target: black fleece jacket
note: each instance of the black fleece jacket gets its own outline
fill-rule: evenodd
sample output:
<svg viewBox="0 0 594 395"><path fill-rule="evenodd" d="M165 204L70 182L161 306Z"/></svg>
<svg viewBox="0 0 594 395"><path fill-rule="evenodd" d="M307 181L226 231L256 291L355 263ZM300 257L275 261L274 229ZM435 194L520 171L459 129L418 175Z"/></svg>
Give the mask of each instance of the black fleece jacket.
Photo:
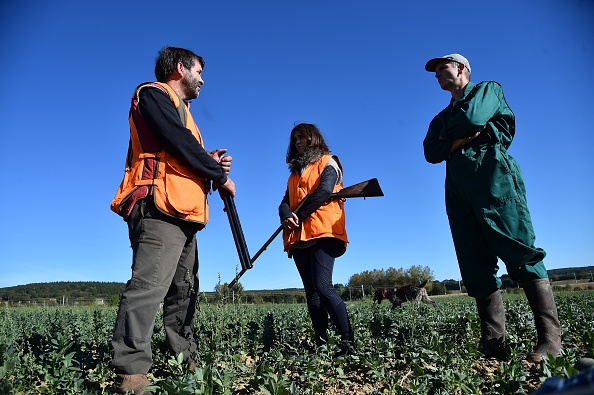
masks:
<svg viewBox="0 0 594 395"><path fill-rule="evenodd" d="M338 177L336 170L331 166L326 166L321 175L319 186L308 196L306 201L296 214L299 219L299 223L306 219L329 199L332 193ZM292 217L291 211L289 207L289 196L287 189L279 207L279 215L281 222L286 218Z"/></svg>
<svg viewBox="0 0 594 395"><path fill-rule="evenodd" d="M143 118L153 133L155 138L165 150L186 165L190 166L198 173L206 178L223 184L228 180L224 171L219 165L200 144L188 129L183 125L177 112L170 98L159 88L142 88L140 95L139 110Z"/></svg>

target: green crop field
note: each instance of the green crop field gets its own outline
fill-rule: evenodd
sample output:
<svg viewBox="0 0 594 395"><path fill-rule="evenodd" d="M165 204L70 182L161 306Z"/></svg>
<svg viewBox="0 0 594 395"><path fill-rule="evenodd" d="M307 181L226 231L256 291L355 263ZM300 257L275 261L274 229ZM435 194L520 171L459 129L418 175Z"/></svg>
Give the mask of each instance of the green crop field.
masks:
<svg viewBox="0 0 594 395"><path fill-rule="evenodd" d="M535 334L531 312L522 294L505 294L509 361L483 360L476 348L480 330L474 299L463 296L435 298L441 309L425 305L415 308L409 303L393 311L387 303L379 305L367 301L348 303L347 307L355 330L357 355L335 359L331 356L337 351L336 338L332 335L328 344L319 349L314 348L311 326L305 305L202 305L197 312L196 328L198 369L193 372L186 371L176 358L166 352L164 331L159 315L154 329L153 342L154 365L149 376L155 384L153 394L508 394L531 393L549 376L567 377L576 373L573 364L580 357L594 357L594 291L573 291L555 293L563 330L563 349L560 356L539 364L529 364L522 359L533 346ZM116 312L114 307L7 307L0 310L0 394L107 394L113 379L109 366L110 355L109 344Z"/></svg>

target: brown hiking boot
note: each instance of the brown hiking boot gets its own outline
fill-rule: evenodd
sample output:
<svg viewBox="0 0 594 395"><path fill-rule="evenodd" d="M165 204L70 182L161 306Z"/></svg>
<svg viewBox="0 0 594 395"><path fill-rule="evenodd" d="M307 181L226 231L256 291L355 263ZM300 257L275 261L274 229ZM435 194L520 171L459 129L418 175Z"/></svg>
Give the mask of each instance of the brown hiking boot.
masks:
<svg viewBox="0 0 594 395"><path fill-rule="evenodd" d="M134 374L130 375L124 374L117 374L113 387L112 386L112 391L119 394L124 394L129 391L133 391L134 395L152 395L152 392L144 391L143 388L152 385L145 374Z"/></svg>
<svg viewBox="0 0 594 395"><path fill-rule="evenodd" d="M533 312L537 334L537 342L536 349L527 355L526 360L530 362L537 363L550 354L557 358L561 345L561 326L558 317L557 309L549 279L545 278L531 281L521 284L526 294L530 306Z"/></svg>
<svg viewBox="0 0 594 395"><path fill-rule="evenodd" d="M192 359L190 359L187 363L187 369L192 372L194 372L196 370L197 366L196 362Z"/></svg>

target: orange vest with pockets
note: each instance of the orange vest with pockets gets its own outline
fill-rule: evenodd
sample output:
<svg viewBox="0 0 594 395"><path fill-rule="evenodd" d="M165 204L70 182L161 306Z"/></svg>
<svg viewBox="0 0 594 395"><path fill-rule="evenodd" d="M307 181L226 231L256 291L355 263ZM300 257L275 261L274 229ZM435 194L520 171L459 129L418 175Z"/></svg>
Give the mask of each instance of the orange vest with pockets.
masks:
<svg viewBox="0 0 594 395"><path fill-rule="evenodd" d="M201 134L186 104L171 87L164 83L155 82L140 84L134 92L129 118L130 132L130 141L124 177L111 204L111 209L125 219L129 216L136 201L146 197L152 195L158 209L164 213L185 220L198 223L205 226L208 221L208 208L207 195L210 189L210 181L187 166L181 163L162 148L142 118L138 109L140 93L142 89L151 87L160 89L168 95L176 109L184 126L189 129L199 143L204 146Z"/></svg>
<svg viewBox="0 0 594 395"><path fill-rule="evenodd" d="M307 218L304 220L299 228L289 234L286 232L283 233L284 246L284 251L289 252L290 246L299 241L305 241L325 237L332 237L344 241L345 247L348 242L345 223L344 203L342 199L336 199L325 203ZM324 155L321 159L316 162L309 165L300 175L292 173L288 180L289 204L292 212L303 199L314 191L319 186L321 175L324 170L329 159L333 157L342 171L339 160L336 156ZM334 186L333 192L339 192L343 187L342 181L340 184Z"/></svg>

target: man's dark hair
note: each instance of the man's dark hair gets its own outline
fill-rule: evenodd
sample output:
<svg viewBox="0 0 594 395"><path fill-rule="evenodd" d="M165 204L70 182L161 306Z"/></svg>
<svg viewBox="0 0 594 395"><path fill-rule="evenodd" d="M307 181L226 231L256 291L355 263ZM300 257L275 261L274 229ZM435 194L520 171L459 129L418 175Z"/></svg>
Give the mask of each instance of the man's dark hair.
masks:
<svg viewBox="0 0 594 395"><path fill-rule="evenodd" d="M184 67L189 70L194 66L194 61L197 60L203 68L205 63L202 57L187 49L167 46L159 51L155 67L155 75L158 82L164 82L176 69L178 63L181 62Z"/></svg>

